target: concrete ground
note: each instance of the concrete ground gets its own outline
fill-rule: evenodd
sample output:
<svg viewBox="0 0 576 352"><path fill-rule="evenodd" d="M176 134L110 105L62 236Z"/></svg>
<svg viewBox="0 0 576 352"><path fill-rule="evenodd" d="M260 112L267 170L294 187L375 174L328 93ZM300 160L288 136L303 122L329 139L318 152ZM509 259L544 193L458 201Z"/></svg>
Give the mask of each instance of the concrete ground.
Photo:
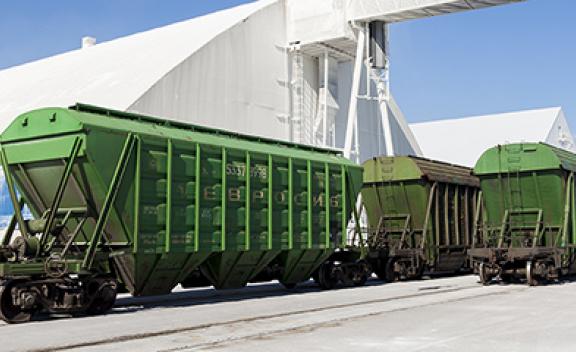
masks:
<svg viewBox="0 0 576 352"><path fill-rule="evenodd" d="M528 287L520 285L504 285L480 286L474 276L385 284L375 280L364 287L321 292L312 283L288 292L276 284L253 285L243 290L219 292L210 289L180 290L168 296L148 298L121 297L112 313L98 317L43 317L41 321L20 325L0 325L0 351L9 351L289 351L467 351L574 351L571 332L576 331L576 281L542 287Z"/></svg>

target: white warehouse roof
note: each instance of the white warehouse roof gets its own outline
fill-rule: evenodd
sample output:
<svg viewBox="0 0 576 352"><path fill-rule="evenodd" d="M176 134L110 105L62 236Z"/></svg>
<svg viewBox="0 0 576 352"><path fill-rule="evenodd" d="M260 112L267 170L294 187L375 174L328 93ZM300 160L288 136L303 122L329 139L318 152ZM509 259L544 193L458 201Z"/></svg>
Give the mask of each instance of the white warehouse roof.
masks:
<svg viewBox="0 0 576 352"><path fill-rule="evenodd" d="M0 71L0 131L19 114L36 108L50 106L69 106L79 101L121 110L126 110L139 98L168 72L208 43L220 34L276 0L263 0L155 29L106 42L84 49L80 49Z"/></svg>
<svg viewBox="0 0 576 352"><path fill-rule="evenodd" d="M477 160L486 149L501 144L519 142L544 142L565 149L576 152L576 147L574 139L561 107L550 108L524 111L427 122L410 124L410 126L425 156L430 158L467 166L474 166Z"/></svg>
<svg viewBox="0 0 576 352"><path fill-rule="evenodd" d="M387 0L259 0L248 4L51 57L0 71L0 132L17 116L25 111L48 106L66 106L79 102L160 116L171 119L300 143L318 144L317 122L325 115L325 143L338 148L343 146L353 73L353 55L345 51L356 43L348 21L375 18L392 20L386 16L398 15L397 21L509 3L517 0L465 0L428 0L394 2ZM358 103L360 156L365 159L384 152L384 138L378 103L374 99ZM393 101L389 109L396 122L391 125L394 148L397 153L419 153L420 149L410 132L399 108ZM320 56L328 62L327 83L320 78ZM312 52L316 45L322 49L317 55ZM294 42L303 43L302 47L290 46Z"/></svg>
<svg viewBox="0 0 576 352"><path fill-rule="evenodd" d="M49 106L67 106L79 102L154 115L176 120L301 143L318 144L339 148L343 146L353 78L354 51L356 42L348 21L374 18L397 21L515 2L511 0L260 0L248 4L51 57L0 71L0 132L22 112ZM360 146L358 154L364 159L384 153L384 134L378 101L371 99L358 102L359 123L356 129ZM395 152L403 154L420 154L420 150L398 106L392 101L390 105L392 138ZM12 207L0 172L0 229L3 215L11 216ZM323 126L321 144L316 126ZM321 118L329 123L320 124ZM359 86L367 86L364 80Z"/></svg>

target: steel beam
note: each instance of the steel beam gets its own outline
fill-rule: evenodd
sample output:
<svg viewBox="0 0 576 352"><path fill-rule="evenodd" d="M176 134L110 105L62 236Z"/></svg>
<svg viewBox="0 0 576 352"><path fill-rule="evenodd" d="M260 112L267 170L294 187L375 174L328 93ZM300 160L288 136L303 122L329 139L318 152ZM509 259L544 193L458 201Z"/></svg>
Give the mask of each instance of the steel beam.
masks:
<svg viewBox="0 0 576 352"><path fill-rule="evenodd" d="M52 229L54 221L64 193L77 156L80 150L82 143L82 139L78 136L74 141L74 143L71 152L66 164L65 169L62 176L50 208L49 214L40 241L40 249L44 246L47 240L49 233Z"/></svg>
<svg viewBox="0 0 576 352"><path fill-rule="evenodd" d="M364 47L366 40L366 30L365 26L359 26L357 30L357 47L352 84L352 88L350 94L349 110L348 112L344 151L344 156L350 159L352 152L352 144L354 136L354 131L358 129L358 118L357 111L358 99L364 56ZM358 145L356 145L356 155L358 152ZM356 158L358 158L357 154Z"/></svg>
<svg viewBox="0 0 576 352"><path fill-rule="evenodd" d="M99 216L97 220L96 225L91 238L90 243L83 261L82 266L85 269L90 270L93 264L96 249L101 240L104 227L107 221L115 200L131 154L135 144L136 137L130 133L127 137L118 161L109 187Z"/></svg>

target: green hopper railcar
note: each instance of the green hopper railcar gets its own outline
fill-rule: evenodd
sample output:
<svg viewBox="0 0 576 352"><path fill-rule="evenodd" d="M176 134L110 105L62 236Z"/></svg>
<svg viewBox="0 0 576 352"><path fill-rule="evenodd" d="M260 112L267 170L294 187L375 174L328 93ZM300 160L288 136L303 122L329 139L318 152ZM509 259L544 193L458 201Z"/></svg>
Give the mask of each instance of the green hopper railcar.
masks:
<svg viewBox="0 0 576 352"><path fill-rule="evenodd" d="M7 322L26 322L36 311L103 313L113 306L118 288L123 285L133 296L167 294L179 283L207 282L219 289L241 287L267 268L273 267L278 279L288 287L306 280L335 253L346 248L347 227L361 184L362 169L335 151L234 134L227 132L79 104L69 109L51 108L38 110L20 115L1 136L1 160L15 211L0 248L0 316ZM21 212L26 205L34 216L29 220Z"/></svg>
<svg viewBox="0 0 576 352"><path fill-rule="evenodd" d="M574 189L575 185L574 174L576 170L576 155L564 150L542 143L521 143L496 146L486 151L477 162L474 172L480 179L482 194L482 212L478 219L477 233L475 237L480 239L470 251L470 255L482 282L487 285L494 279L505 281L518 281L523 278L529 285L535 285L556 279L563 275L575 272L574 261L576 242L576 214Z"/></svg>
<svg viewBox="0 0 576 352"><path fill-rule="evenodd" d="M425 273L455 273L469 268L467 250L472 244L472 238L476 205L479 191L479 183L477 178L471 175L471 169L446 163L408 156L399 157L380 157L371 159L364 163L364 182L362 190L362 197L368 220L368 257L374 271L382 280L391 281L421 277Z"/></svg>

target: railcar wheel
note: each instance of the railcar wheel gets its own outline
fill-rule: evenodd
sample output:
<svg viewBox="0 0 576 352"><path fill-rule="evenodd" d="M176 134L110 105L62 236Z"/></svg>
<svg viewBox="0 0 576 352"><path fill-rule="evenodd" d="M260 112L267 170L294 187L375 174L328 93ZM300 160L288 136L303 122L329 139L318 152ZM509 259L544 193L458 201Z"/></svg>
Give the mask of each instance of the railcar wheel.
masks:
<svg viewBox="0 0 576 352"><path fill-rule="evenodd" d="M384 277L386 282L393 282L398 281L399 276L397 274L395 268L395 260L393 259L389 259L386 263L384 270Z"/></svg>
<svg viewBox="0 0 576 352"><path fill-rule="evenodd" d="M480 263L478 267L478 271L480 282L484 285L489 285L491 282L492 278L490 274L488 273L488 269L484 263Z"/></svg>
<svg viewBox="0 0 576 352"><path fill-rule="evenodd" d="M532 261L528 261L526 264L526 279L529 286L538 286L539 282L537 278L534 273L534 265Z"/></svg>
<svg viewBox="0 0 576 352"><path fill-rule="evenodd" d="M13 288L15 287L17 282L13 281L6 281L0 288L0 318L6 322L12 324L23 323L28 322L32 319L33 312L29 311L23 311L20 307L13 304L12 293Z"/></svg>
<svg viewBox="0 0 576 352"><path fill-rule="evenodd" d="M94 285L95 287L94 295L92 300L86 309L86 314L91 315L100 315L105 313L112 309L115 303L117 294L117 289L118 287L116 282L112 280L106 280L96 279L91 282L90 285Z"/></svg>
<svg viewBox="0 0 576 352"><path fill-rule="evenodd" d="M385 264L384 266L382 260L378 260L373 267L373 271L376 275L380 281L386 281L385 272Z"/></svg>
<svg viewBox="0 0 576 352"><path fill-rule="evenodd" d="M413 279L417 280L421 280L423 277L425 272L425 268L423 264L421 264L417 266L415 270L415 274L413 277Z"/></svg>
<svg viewBox="0 0 576 352"><path fill-rule="evenodd" d="M338 283L338 279L333 275L333 270L334 264L328 262L321 265L318 271L318 282L321 289L326 290L330 290L335 288Z"/></svg>
<svg viewBox="0 0 576 352"><path fill-rule="evenodd" d="M395 268L395 264L396 264L394 259L389 259L386 261L379 260L377 266L374 270L374 272L381 281L387 282L391 282L398 281L399 277L396 272Z"/></svg>

